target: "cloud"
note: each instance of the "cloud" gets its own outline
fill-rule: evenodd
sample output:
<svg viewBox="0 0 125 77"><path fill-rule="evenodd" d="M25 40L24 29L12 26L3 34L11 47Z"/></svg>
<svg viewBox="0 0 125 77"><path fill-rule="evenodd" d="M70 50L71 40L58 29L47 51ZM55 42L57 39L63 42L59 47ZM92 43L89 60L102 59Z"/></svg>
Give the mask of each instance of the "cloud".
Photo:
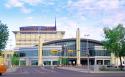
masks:
<svg viewBox="0 0 125 77"><path fill-rule="evenodd" d="M84 35L86 34L90 34L89 38L88 36L87 38L92 39L98 40L102 40L103 38L103 28L99 27L96 27L92 25L88 25L84 23L80 24L77 24L79 23L75 20L72 20L67 17L61 17L57 19L59 21L57 23L58 27L57 25L58 30L61 30L66 32L64 38L75 38L76 36L76 32L77 28L80 28L80 33L81 37L80 35L81 38L86 38Z"/></svg>
<svg viewBox="0 0 125 77"><path fill-rule="evenodd" d="M33 17L31 16L30 16L25 19L25 20L29 22L32 22L33 21Z"/></svg>
<svg viewBox="0 0 125 77"><path fill-rule="evenodd" d="M119 0L78 0L74 2L73 0L69 0L67 6L71 8L77 8L79 10L84 10L82 9L89 10L94 10L97 9L95 10L105 9L103 10L108 9L115 9L119 8L120 2Z"/></svg>
<svg viewBox="0 0 125 77"><path fill-rule="evenodd" d="M108 13L113 11L116 10L116 11L120 9L123 10L122 8L124 7L123 4L123 0L79 0L75 1L73 0L69 0L67 3L67 7L69 11L74 12L75 10L76 14L87 15L93 15L91 16L96 15L98 15L102 13ZM125 5L125 2L124 3Z"/></svg>
<svg viewBox="0 0 125 77"><path fill-rule="evenodd" d="M43 0L9 0L5 3L5 7L10 9L11 8L18 8L22 11L21 12L28 14L26 13L31 13L32 10L29 8L27 8L27 5L31 5L32 6L40 4L42 1Z"/></svg>
<svg viewBox="0 0 125 77"><path fill-rule="evenodd" d="M21 7L20 10L24 13L29 14L27 13L31 13L32 10L25 7Z"/></svg>
<svg viewBox="0 0 125 77"><path fill-rule="evenodd" d="M41 0L21 0L22 2L32 5L36 5L41 3L43 1Z"/></svg>
<svg viewBox="0 0 125 77"><path fill-rule="evenodd" d="M8 2L4 5L8 8L17 7L23 7L24 6L24 2L23 4L20 0L8 0Z"/></svg>
<svg viewBox="0 0 125 77"><path fill-rule="evenodd" d="M101 24L110 24L114 25L115 24L124 23L125 21L125 17L124 19L125 13L124 9L125 1L125 0L78 0L76 1L72 0L68 0L67 5L68 10L72 13L74 14L74 16L79 16L80 19L82 16L85 17L86 21L88 16L88 21L91 22L93 21L94 22ZM74 13L75 11L75 14Z"/></svg>
<svg viewBox="0 0 125 77"><path fill-rule="evenodd" d="M120 12L118 13L117 13L114 15L109 16L102 19L101 22L101 23L110 25L114 25L115 26L119 24L124 24L125 26L125 20L124 15L125 17L125 12Z"/></svg>
<svg viewBox="0 0 125 77"><path fill-rule="evenodd" d="M31 17L27 17L27 19L32 20L34 18L30 16Z"/></svg>

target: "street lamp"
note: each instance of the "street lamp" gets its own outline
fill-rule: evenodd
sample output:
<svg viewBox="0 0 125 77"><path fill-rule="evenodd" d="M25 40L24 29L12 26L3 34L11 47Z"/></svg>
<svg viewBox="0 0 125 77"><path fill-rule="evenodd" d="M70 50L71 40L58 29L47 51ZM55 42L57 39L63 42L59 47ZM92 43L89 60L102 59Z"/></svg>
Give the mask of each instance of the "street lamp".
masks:
<svg viewBox="0 0 125 77"><path fill-rule="evenodd" d="M90 57L88 46L88 38L86 38L87 43L86 44L86 54L88 58L87 57L88 67L88 73L89 71L89 67L90 69L89 64L90 64L89 61L89 55ZM90 35L88 34L84 35L84 36L88 37Z"/></svg>

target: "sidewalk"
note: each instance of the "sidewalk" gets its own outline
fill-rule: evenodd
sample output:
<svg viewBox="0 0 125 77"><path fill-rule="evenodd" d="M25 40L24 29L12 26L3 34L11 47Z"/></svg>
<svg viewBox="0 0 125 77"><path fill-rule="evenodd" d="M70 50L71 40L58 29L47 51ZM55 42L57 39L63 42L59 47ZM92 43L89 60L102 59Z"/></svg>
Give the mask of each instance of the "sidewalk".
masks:
<svg viewBox="0 0 125 77"><path fill-rule="evenodd" d="M67 70L79 72L88 73L125 73L125 71L95 71L89 70L88 72L88 69L79 68L75 67L56 67L59 69Z"/></svg>
<svg viewBox="0 0 125 77"><path fill-rule="evenodd" d="M79 68L75 67L56 67L59 69L68 70L72 71L81 72L87 73L91 71L90 69L88 72L88 69Z"/></svg>
<svg viewBox="0 0 125 77"><path fill-rule="evenodd" d="M14 72L18 69L16 68L20 68L18 67L10 67L7 69L7 73Z"/></svg>

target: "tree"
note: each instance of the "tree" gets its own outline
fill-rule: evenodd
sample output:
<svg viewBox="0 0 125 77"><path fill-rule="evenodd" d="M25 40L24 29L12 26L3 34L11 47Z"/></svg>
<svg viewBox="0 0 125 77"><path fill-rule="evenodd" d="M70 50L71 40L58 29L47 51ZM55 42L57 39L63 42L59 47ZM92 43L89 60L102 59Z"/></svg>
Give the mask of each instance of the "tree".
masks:
<svg viewBox="0 0 125 77"><path fill-rule="evenodd" d="M122 57L124 57L125 55L125 29L122 24L119 24L118 26L111 29L109 28L104 28L105 41L104 39L103 43L105 48L112 53L114 53L114 55L120 59L120 67L122 71Z"/></svg>
<svg viewBox="0 0 125 77"><path fill-rule="evenodd" d="M8 28L5 23L4 25L0 20L0 50L5 48L7 40L8 40L9 33Z"/></svg>
<svg viewBox="0 0 125 77"><path fill-rule="evenodd" d="M13 58L12 56L11 61L12 65L19 65L19 54L17 54L16 51L13 55Z"/></svg>

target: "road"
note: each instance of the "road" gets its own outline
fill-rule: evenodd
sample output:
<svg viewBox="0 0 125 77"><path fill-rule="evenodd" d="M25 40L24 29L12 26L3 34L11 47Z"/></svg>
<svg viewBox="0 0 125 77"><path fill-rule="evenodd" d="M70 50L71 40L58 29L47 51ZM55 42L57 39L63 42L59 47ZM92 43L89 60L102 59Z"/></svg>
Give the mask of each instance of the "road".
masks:
<svg viewBox="0 0 125 77"><path fill-rule="evenodd" d="M71 71L63 70L55 68L49 67L44 67L46 68L40 67L22 67L18 68L15 72L8 73L6 73L1 77L125 77L125 73L120 74L122 73L115 73L111 74L107 73L109 74L103 73L105 74L101 73L98 74L94 73L83 73Z"/></svg>

